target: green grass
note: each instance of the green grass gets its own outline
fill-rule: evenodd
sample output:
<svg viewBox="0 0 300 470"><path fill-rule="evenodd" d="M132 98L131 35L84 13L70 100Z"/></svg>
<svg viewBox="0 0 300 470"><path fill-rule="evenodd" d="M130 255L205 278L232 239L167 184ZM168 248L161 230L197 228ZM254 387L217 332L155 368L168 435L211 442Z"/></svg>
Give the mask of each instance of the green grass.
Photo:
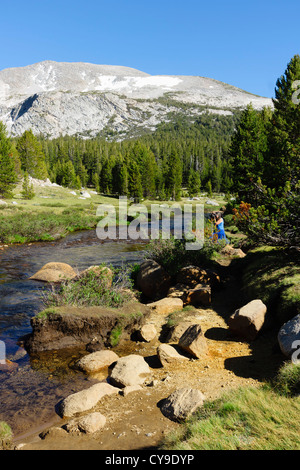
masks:
<svg viewBox="0 0 300 470"><path fill-rule="evenodd" d="M25 243L39 241L52 241L61 238L74 231L95 228L99 219L96 213L98 206L102 204L118 205L118 198L105 197L97 194L91 194L91 198L83 199L79 199L81 193L76 190L76 196L71 194L69 188L55 187L38 187L34 189L36 194L32 200L25 200L18 192L19 188L16 189L14 198L8 201L7 206L0 206L0 243L10 244L15 243Z"/></svg>
<svg viewBox="0 0 300 470"><path fill-rule="evenodd" d="M13 435L12 431L10 427L6 422L2 421L0 421L0 450L9 449L11 445L11 442Z"/></svg>
<svg viewBox="0 0 300 470"><path fill-rule="evenodd" d="M300 363L286 362L280 369L274 381L273 385L275 390L280 394L289 397L300 395Z"/></svg>
<svg viewBox="0 0 300 470"><path fill-rule="evenodd" d="M83 199L79 199L81 196L79 190L75 191L76 195L71 194L70 188L56 187L36 187L34 199L26 200L21 196L21 185L16 188L13 199L9 200L6 206L0 205L0 243L7 244L35 242L36 241L52 241L63 237L72 232L80 230L95 228L99 220L96 213L98 207L105 203L115 207L117 222L118 224L118 215L119 197L110 197L97 194L91 194L91 198ZM141 202L150 210L151 204L163 204L172 205L173 201L145 200ZM215 198L222 206L225 202L223 198L215 194ZM189 201L184 197L180 202L181 206ZM204 198L197 203L204 203L207 198ZM128 206L132 201L128 200Z"/></svg>
<svg viewBox="0 0 300 470"><path fill-rule="evenodd" d="M284 249L268 247L261 247L256 249L249 251L246 258L239 260L243 273L242 279L243 283L243 289L247 297L251 300L255 298L260 298L269 308L274 318L281 324L282 324L300 313L300 271L299 254Z"/></svg>
<svg viewBox="0 0 300 470"><path fill-rule="evenodd" d="M53 286L51 291L46 291L44 297L44 303L47 309L43 311L43 315L47 315L50 309L54 307L67 305L79 307L95 306L118 307L122 305L129 299L129 295L125 289L131 287L132 283L130 277L130 269L126 267L114 270L114 269L103 264L100 266L98 271L88 271L76 278L63 282L59 287Z"/></svg>
<svg viewBox="0 0 300 470"><path fill-rule="evenodd" d="M268 386L257 388L243 388L229 392L217 400L205 403L203 407L175 433L169 434L161 444L160 448L166 450L300 450L300 440L299 436L300 430L300 397L289 398L278 394Z"/></svg>

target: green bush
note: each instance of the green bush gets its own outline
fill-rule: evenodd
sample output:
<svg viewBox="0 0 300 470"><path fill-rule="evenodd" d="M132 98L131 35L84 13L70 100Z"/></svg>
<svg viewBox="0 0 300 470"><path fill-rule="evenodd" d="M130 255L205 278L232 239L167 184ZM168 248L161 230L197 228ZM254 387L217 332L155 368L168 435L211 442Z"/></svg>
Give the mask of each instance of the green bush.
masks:
<svg viewBox="0 0 300 470"><path fill-rule="evenodd" d="M190 264L200 267L204 265L207 267L215 265L214 259L216 258L218 252L223 248L224 244L214 242L206 238L203 248L196 250L186 250L185 244L186 240L177 240L173 239L167 240L162 240L162 239L151 241L148 245L145 251L145 259L152 259L162 266L172 276L176 274L181 268Z"/></svg>
<svg viewBox="0 0 300 470"><path fill-rule="evenodd" d="M249 251L244 259L239 260L243 274L242 273L243 290L247 298L251 300L254 298L260 298L267 306L273 317L280 324L282 324L300 313L300 273L299 254L295 253L288 249L275 248L269 247L262 247Z"/></svg>

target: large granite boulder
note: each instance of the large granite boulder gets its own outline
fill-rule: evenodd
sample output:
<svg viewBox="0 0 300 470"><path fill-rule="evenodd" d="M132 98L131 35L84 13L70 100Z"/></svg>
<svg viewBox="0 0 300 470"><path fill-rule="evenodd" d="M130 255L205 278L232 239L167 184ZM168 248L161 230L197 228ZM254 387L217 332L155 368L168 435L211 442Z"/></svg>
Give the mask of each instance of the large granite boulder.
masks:
<svg viewBox="0 0 300 470"><path fill-rule="evenodd" d="M264 323L267 310L266 305L259 299L255 299L234 312L228 320L228 325L230 330L235 334L244 338L249 341L254 340L261 329Z"/></svg>
<svg viewBox="0 0 300 470"><path fill-rule="evenodd" d="M176 278L176 283L184 285L194 288L197 284L207 284L211 286L218 284L220 282L220 278L218 274L213 271L209 269L204 269L197 266L190 265L182 268L179 271Z"/></svg>
<svg viewBox="0 0 300 470"><path fill-rule="evenodd" d="M82 357L79 361L76 362L75 367L80 370L88 374L92 374L101 370L108 367L119 359L119 356L114 352L110 350L100 350Z"/></svg>
<svg viewBox="0 0 300 470"><path fill-rule="evenodd" d="M138 385L142 385L148 377L150 373L150 369L147 363L142 356L133 354L121 358L117 361L114 367L111 372L110 377L110 383L117 387L123 388L127 386Z"/></svg>
<svg viewBox="0 0 300 470"><path fill-rule="evenodd" d="M168 315L177 311L181 311L183 307L183 301L179 298L166 297L164 298L159 300L148 304L147 305L152 311L158 314L163 315Z"/></svg>
<svg viewBox="0 0 300 470"><path fill-rule="evenodd" d="M136 280L137 288L148 298L152 300L156 300L165 296L167 292L171 285L171 276L167 273L163 267L153 260L146 260L140 265L140 269Z"/></svg>
<svg viewBox="0 0 300 470"><path fill-rule="evenodd" d="M77 274L73 268L69 265L65 263L55 262L50 262L45 265L37 272L28 279L52 283L58 283L67 280L73 279Z"/></svg>
<svg viewBox="0 0 300 470"><path fill-rule="evenodd" d="M164 401L162 405L161 410L164 415L171 420L180 422L185 420L191 415L200 407L204 404L205 397L200 391L196 389L185 388L181 388L176 390L166 399Z"/></svg>
<svg viewBox="0 0 300 470"><path fill-rule="evenodd" d="M291 358L294 352L300 348L300 314L299 314L284 324L280 329L278 335L278 340L280 348L283 354L288 357ZM298 360L299 354L296 359Z"/></svg>
<svg viewBox="0 0 300 470"><path fill-rule="evenodd" d="M100 383L94 385L89 388L70 395L63 400L58 404L58 408L60 415L64 418L71 418L80 413L85 412L94 408L101 399L105 396L118 393L119 389L107 383Z"/></svg>
<svg viewBox="0 0 300 470"><path fill-rule="evenodd" d="M190 354L194 357L198 359L207 353L208 349L206 339L203 334L201 326L198 324L194 324L188 327L180 338L178 344L179 347Z"/></svg>

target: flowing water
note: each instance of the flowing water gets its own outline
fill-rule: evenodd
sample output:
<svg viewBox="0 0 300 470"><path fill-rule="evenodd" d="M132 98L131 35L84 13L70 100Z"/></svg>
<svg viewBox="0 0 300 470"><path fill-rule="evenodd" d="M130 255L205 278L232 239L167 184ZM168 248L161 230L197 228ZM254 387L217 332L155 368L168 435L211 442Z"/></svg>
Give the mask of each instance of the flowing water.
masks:
<svg viewBox="0 0 300 470"><path fill-rule="evenodd" d="M73 234L64 239L54 242L37 243L19 246L11 246L0 252L0 341L4 342L6 351L6 357L19 365L18 370L11 373L0 373L0 421L4 420L10 424L16 436L27 432L34 427L41 426L55 417L55 404L64 396L91 385L83 374L74 371L68 366L78 357L79 351L60 353L52 352L33 358L28 356L25 350L18 345L19 338L31 332L30 319L43 308L42 299L42 293L47 288L45 284L28 278L49 262L65 262L80 271L94 265L105 263L118 267L124 263L134 263L142 261L144 244L140 242L124 241L100 241L97 237L95 231L91 230Z"/></svg>

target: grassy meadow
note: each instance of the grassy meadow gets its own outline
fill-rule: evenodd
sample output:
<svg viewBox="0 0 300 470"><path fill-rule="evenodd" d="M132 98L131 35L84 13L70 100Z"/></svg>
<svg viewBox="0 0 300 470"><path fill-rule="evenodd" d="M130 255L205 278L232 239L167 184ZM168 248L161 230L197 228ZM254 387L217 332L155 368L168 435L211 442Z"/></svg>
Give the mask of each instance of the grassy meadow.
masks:
<svg viewBox="0 0 300 470"><path fill-rule="evenodd" d="M88 188L90 198L83 199L80 191L58 186L50 186L46 187L34 186L35 196L29 200L23 198L21 194L21 184L14 190L14 198L6 200L7 204L0 205L0 244L26 243L38 241L52 241L63 237L70 233L75 231L95 228L99 219L96 213L99 206L106 204L116 207L116 216L118 222L118 213L119 197L103 196ZM213 199L218 202L219 206L210 206L205 203L208 197L203 197L196 201L190 201L187 197L183 197L179 203L182 207L185 203L204 204L207 211L219 209L226 204L224 197L214 194ZM173 205L174 201L143 200L142 203L150 210L151 204L164 204ZM128 200L128 206L133 202Z"/></svg>

